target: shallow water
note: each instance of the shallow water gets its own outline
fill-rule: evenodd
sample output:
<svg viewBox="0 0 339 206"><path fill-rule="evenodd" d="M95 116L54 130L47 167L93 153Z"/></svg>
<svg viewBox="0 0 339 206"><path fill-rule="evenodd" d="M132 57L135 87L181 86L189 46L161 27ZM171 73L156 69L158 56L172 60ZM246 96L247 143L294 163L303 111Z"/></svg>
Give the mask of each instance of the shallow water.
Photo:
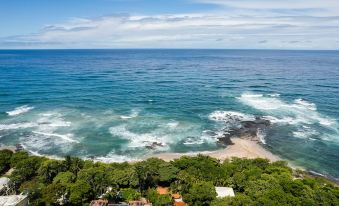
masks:
<svg viewBox="0 0 339 206"><path fill-rule="evenodd" d="M203 50L29 50L13 51L0 50L0 143L10 145L20 143L28 150L35 154L63 156L67 154L94 158L104 161L121 161L140 158L150 153L166 151L185 152L213 150L217 148L216 138L225 124L233 124L234 119L253 118L257 115L263 116L274 123L270 129L260 132L261 139L272 152L292 161L296 164L315 171L339 177L339 128L338 124L339 112L339 51L333 51ZM155 142L162 145L153 145L156 149L146 149Z"/></svg>

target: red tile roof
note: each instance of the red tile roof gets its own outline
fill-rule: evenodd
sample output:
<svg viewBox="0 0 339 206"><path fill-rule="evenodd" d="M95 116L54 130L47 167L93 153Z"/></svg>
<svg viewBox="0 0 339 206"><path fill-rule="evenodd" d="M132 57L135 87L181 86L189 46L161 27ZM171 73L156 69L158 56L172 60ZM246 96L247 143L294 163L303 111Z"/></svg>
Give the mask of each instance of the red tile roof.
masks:
<svg viewBox="0 0 339 206"><path fill-rule="evenodd" d="M166 187L162 187L158 186L156 190L157 190L158 194L164 195L169 193L169 189Z"/></svg>
<svg viewBox="0 0 339 206"><path fill-rule="evenodd" d="M177 206L186 206L186 203L184 202L175 202L174 205Z"/></svg>

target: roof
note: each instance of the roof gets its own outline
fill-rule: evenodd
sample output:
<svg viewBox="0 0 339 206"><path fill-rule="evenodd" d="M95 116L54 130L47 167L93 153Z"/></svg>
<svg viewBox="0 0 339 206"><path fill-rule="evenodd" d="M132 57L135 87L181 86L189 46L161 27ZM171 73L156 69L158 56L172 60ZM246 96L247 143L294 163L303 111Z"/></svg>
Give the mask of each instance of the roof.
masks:
<svg viewBox="0 0 339 206"><path fill-rule="evenodd" d="M164 195L169 193L169 189L166 187L164 187L158 186L156 189L158 193L159 194L160 194Z"/></svg>
<svg viewBox="0 0 339 206"><path fill-rule="evenodd" d="M107 206L108 202L107 200L92 200L90 204L90 206Z"/></svg>
<svg viewBox="0 0 339 206"><path fill-rule="evenodd" d="M11 181L8 177L1 177L0 180L0 191L1 191L6 188L8 188Z"/></svg>
<svg viewBox="0 0 339 206"><path fill-rule="evenodd" d="M27 195L10 195L8 196L0 196L0 206L14 206L21 202L27 198Z"/></svg>
<svg viewBox="0 0 339 206"><path fill-rule="evenodd" d="M144 202L142 201L130 201L129 204L131 206L143 206L144 204Z"/></svg>
<svg viewBox="0 0 339 206"><path fill-rule="evenodd" d="M218 198L229 197L234 197L235 195L233 189L234 188L228 187L215 187L216 193L217 191L217 196Z"/></svg>
<svg viewBox="0 0 339 206"><path fill-rule="evenodd" d="M175 202L174 205L177 206L186 206L186 203L184 202Z"/></svg>
<svg viewBox="0 0 339 206"><path fill-rule="evenodd" d="M177 193L173 193L175 194L172 194L172 198L177 199L181 198L181 195Z"/></svg>
<svg viewBox="0 0 339 206"><path fill-rule="evenodd" d="M7 185L10 181L10 179L6 177L1 177L0 180L0 186L5 185Z"/></svg>

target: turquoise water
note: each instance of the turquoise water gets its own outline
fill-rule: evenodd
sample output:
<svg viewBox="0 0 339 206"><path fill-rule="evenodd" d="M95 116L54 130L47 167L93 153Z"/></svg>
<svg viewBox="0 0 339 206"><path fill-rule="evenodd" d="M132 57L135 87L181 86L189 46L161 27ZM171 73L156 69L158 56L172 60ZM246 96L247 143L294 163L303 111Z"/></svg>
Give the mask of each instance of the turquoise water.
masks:
<svg viewBox="0 0 339 206"><path fill-rule="evenodd" d="M221 130L235 117L239 119L250 119L257 115L273 121L272 127L260 133L261 139L266 148L296 164L315 171L339 177L339 128L338 124L339 112L339 51L279 51L257 50L24 50L18 51L1 50L0 55L0 144L13 145L20 143L33 154L63 156L67 154L104 161L120 161L138 159L148 154L167 151L178 152L211 151L221 147L215 142Z"/></svg>

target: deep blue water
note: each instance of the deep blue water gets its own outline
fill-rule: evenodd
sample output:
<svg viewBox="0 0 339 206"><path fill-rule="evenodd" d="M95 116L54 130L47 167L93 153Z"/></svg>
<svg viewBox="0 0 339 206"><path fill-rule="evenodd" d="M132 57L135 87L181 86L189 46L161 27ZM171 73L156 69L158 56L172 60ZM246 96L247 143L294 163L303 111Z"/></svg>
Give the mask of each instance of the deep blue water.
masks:
<svg viewBox="0 0 339 206"><path fill-rule="evenodd" d="M256 115L264 116L275 124L261 135L262 141L269 150L305 168L339 177L339 51L281 51L259 50L19 50L0 50L0 143L7 145L21 144L28 150L35 154L62 156L68 154L94 158L105 161L110 160L118 161L139 158L150 153L167 151L184 152L214 150L220 147L215 143L218 132L235 116L244 119L252 118ZM160 144L153 150L146 147L155 143Z"/></svg>

